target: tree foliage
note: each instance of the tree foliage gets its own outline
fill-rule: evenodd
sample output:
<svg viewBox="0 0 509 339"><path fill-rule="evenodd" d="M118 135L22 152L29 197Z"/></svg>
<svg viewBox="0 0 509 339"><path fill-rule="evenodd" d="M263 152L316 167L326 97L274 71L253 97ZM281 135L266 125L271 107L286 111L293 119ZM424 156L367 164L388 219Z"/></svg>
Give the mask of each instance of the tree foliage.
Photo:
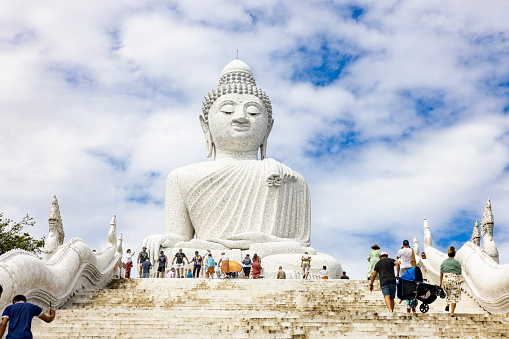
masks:
<svg viewBox="0 0 509 339"><path fill-rule="evenodd" d="M0 213L0 255L14 249L22 249L33 253L37 255L40 254L45 243L45 237L39 240L34 238L27 232L22 233L24 226L35 226L35 221L27 215L19 222L15 222L10 219L4 219L3 213Z"/></svg>

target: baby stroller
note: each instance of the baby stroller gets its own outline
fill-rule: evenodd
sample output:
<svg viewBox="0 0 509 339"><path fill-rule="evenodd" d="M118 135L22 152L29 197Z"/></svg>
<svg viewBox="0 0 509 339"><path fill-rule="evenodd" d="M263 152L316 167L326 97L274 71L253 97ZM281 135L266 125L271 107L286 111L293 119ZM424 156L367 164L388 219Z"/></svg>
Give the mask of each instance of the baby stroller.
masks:
<svg viewBox="0 0 509 339"><path fill-rule="evenodd" d="M445 291L439 286L423 283L422 273L419 267L414 267L407 270L400 278L397 284L397 295L399 299L406 300L410 300L409 304L411 308L417 307L418 301L422 301L419 308L422 313L428 312L429 308L429 304L433 303L439 295L442 299L446 297Z"/></svg>

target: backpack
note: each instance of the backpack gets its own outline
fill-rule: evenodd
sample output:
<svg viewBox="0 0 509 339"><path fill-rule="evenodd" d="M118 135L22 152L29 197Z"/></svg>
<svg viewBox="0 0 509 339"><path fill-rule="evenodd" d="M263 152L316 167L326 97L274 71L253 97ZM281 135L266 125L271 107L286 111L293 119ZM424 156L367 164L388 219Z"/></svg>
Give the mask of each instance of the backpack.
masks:
<svg viewBox="0 0 509 339"><path fill-rule="evenodd" d="M245 265L247 265L251 264L251 259L250 259L246 257L243 261L244 266Z"/></svg>

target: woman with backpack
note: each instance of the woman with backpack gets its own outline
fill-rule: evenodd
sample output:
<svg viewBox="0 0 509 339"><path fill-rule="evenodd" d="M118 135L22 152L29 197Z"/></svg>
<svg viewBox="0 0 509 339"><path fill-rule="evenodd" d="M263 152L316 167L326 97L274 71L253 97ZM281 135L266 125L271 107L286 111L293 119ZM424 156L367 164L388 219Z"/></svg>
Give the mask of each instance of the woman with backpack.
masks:
<svg viewBox="0 0 509 339"><path fill-rule="evenodd" d="M244 275L244 279L249 279L251 268L253 262L250 257L249 254L246 254L246 256L243 260L242 263Z"/></svg>

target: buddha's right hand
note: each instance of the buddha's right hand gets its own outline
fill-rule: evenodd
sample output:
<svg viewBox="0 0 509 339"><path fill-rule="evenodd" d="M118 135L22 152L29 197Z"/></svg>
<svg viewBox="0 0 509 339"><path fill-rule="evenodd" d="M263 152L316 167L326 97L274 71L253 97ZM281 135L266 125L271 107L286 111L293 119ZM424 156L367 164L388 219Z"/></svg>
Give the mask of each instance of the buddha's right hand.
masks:
<svg viewBox="0 0 509 339"><path fill-rule="evenodd" d="M154 263L159 256L159 252L161 247L166 248L173 247L176 243L180 241L184 241L184 238L182 236L174 234L155 234L157 235L152 235L145 238L143 242L143 246L147 247L147 251L150 259Z"/></svg>

